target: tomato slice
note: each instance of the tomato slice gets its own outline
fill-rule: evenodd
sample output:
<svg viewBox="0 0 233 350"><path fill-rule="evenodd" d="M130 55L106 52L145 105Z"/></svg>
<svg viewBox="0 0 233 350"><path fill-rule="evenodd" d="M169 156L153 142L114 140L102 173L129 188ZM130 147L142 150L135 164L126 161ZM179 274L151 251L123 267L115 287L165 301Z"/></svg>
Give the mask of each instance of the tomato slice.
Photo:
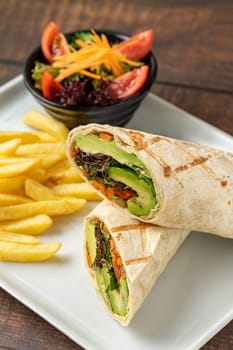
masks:
<svg viewBox="0 0 233 350"><path fill-rule="evenodd" d="M43 53L45 57L49 63L52 63L55 56L58 56L63 54L69 51L68 45L67 41L65 37L62 33L60 33L59 29L55 23L50 21L43 31L41 41L41 48Z"/></svg>
<svg viewBox="0 0 233 350"><path fill-rule="evenodd" d="M108 87L115 96L120 99L127 98L133 95L139 91L144 85L147 79L149 72L149 67L146 65L143 66L126 73L115 79L112 82Z"/></svg>
<svg viewBox="0 0 233 350"><path fill-rule="evenodd" d="M117 49L129 59L132 60L140 60L144 58L151 50L153 46L154 33L153 30L147 30L142 32L132 36L132 37L124 41L123 41L116 46Z"/></svg>
<svg viewBox="0 0 233 350"><path fill-rule="evenodd" d="M42 95L46 98L50 100L55 100L56 98L56 94L63 88L62 85L55 81L51 74L50 74L46 71L45 71L42 76L42 80L41 84L42 90Z"/></svg>
<svg viewBox="0 0 233 350"><path fill-rule="evenodd" d="M121 199L122 198L123 200L127 200L131 198L132 198L135 192L134 190L130 189L126 189L122 190L117 192L117 193Z"/></svg>
<svg viewBox="0 0 233 350"><path fill-rule="evenodd" d="M54 39L59 33L59 29L55 23L53 22L49 22L47 26L44 29L42 34L41 43L41 48L44 55L48 62L52 63L53 59L52 48Z"/></svg>

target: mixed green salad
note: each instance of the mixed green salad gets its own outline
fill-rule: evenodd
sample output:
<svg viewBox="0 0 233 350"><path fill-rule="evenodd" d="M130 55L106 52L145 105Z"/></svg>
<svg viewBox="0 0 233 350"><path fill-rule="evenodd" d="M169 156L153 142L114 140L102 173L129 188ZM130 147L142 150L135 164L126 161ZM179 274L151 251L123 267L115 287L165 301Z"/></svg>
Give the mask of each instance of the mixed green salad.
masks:
<svg viewBox="0 0 233 350"><path fill-rule="evenodd" d="M131 96L140 90L144 85L147 79L150 68L141 61L151 50L153 43L153 30L147 30L118 43L112 44L104 33L97 33L93 30L86 32L75 32L74 34L66 35L62 34L57 26L54 22L50 22L45 28L42 34L41 43L41 48L44 58L43 62L36 61L32 73L32 77L35 87L40 90L45 98L55 101L63 105L108 105Z"/></svg>

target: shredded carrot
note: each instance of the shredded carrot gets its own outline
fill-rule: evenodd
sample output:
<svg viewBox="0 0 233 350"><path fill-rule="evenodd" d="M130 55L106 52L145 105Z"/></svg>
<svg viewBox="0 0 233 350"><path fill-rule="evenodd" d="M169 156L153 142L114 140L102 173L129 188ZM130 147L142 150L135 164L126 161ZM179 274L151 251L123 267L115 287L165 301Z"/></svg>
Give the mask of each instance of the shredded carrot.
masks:
<svg viewBox="0 0 233 350"><path fill-rule="evenodd" d="M74 74L79 73L90 77L94 79L102 79L101 75L97 74L97 73L102 64L107 69L112 71L114 78L121 76L124 72L121 63L125 63L136 67L141 65L141 63L129 60L117 49L117 45L111 46L107 38L104 34L98 35L93 29L91 32L91 41L84 41L80 39L76 40L76 43L80 46L80 50L71 50L62 55L58 56L54 58L53 66L59 68L59 74L55 79L58 83L65 79Z"/></svg>
<svg viewBox="0 0 233 350"><path fill-rule="evenodd" d="M93 182L92 180L92 185L104 195L106 194L106 187L101 183L95 180Z"/></svg>
<svg viewBox="0 0 233 350"><path fill-rule="evenodd" d="M114 189L111 187L107 187L105 190L105 197L106 195L107 199L112 200L113 198L114 193Z"/></svg>
<svg viewBox="0 0 233 350"><path fill-rule="evenodd" d="M98 135L100 138L106 141L112 141L113 139L113 135L105 132L100 132Z"/></svg>
<svg viewBox="0 0 233 350"><path fill-rule="evenodd" d="M122 260L119 254L115 245L115 243L113 239L111 237L110 242L110 249L112 257L112 261L113 267L117 281L119 281L121 277L121 270Z"/></svg>
<svg viewBox="0 0 233 350"><path fill-rule="evenodd" d="M80 73L93 79L95 79L100 80L101 78L101 76L93 73L86 70L80 70Z"/></svg>

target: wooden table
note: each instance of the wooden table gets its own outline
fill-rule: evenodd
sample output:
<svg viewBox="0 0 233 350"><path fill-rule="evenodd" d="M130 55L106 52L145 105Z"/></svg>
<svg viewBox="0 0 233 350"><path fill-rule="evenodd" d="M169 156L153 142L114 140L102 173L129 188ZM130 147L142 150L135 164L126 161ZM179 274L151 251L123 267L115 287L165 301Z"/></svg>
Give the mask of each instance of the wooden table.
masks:
<svg viewBox="0 0 233 350"><path fill-rule="evenodd" d="M200 118L233 135L233 101L232 97L233 85L233 5L232 1L222 0L166 0L131 0L92 0L77 1L67 0L39 0L35 1L29 0L1 0L0 5L0 12L1 16L0 27L1 48L0 53L0 80L1 84L21 73L26 56L39 43L41 31L48 21L54 20L64 32L71 31L80 28L107 28L132 34L148 28L153 28L155 32L154 52L157 57L159 65L159 72L157 81L152 90L156 94ZM81 349L81 347L73 342L0 288L0 349L22 349L26 350L57 349ZM233 349L233 322L231 322L207 343L201 350L228 350Z"/></svg>

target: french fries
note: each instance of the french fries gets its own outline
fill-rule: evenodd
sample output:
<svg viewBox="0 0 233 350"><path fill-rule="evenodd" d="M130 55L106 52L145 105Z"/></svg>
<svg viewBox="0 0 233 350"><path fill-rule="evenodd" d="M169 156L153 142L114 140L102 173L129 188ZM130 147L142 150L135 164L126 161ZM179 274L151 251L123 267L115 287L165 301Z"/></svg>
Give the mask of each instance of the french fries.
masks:
<svg viewBox="0 0 233 350"><path fill-rule="evenodd" d="M21 204L10 206L0 207L0 221L11 220L11 219L15 220L20 219L40 214L45 214L51 216L59 216L64 215L71 214L81 209L86 203L86 199L66 198L65 199L55 200L41 201L37 201L30 203Z"/></svg>
<svg viewBox="0 0 233 350"><path fill-rule="evenodd" d="M24 184L26 179L26 176L22 176L24 175L10 178L7 177L5 178L0 178L0 193L12 193L21 194L24 188Z"/></svg>
<svg viewBox="0 0 233 350"><path fill-rule="evenodd" d="M16 138L5 142L0 143L0 155L8 155L13 154L21 143L21 139L20 138Z"/></svg>
<svg viewBox="0 0 233 350"><path fill-rule="evenodd" d="M0 167L0 178L4 178L16 176L24 173L35 166L38 162L36 159L31 159L21 163L17 163L4 165Z"/></svg>
<svg viewBox="0 0 233 350"><path fill-rule="evenodd" d="M28 156L32 157L36 154L59 154L63 156L65 159L65 146L63 142L57 142L55 143L39 143L27 144L19 146L16 151L15 154L21 156Z"/></svg>
<svg viewBox="0 0 233 350"><path fill-rule="evenodd" d="M1 131L0 136L0 140L1 144L3 142L9 141L13 139L19 139L21 140L21 144L29 143L38 142L41 140L39 136L36 132L27 132L19 131L21 132L15 131Z"/></svg>
<svg viewBox="0 0 233 350"><path fill-rule="evenodd" d="M0 223L0 230L4 231L5 232L11 232L24 234L33 235L37 235L41 234L47 230L52 226L53 222L52 218L50 216L43 214L39 214L41 215L37 215L24 219L5 221Z"/></svg>
<svg viewBox="0 0 233 350"><path fill-rule="evenodd" d="M44 261L49 259L60 249L62 245L60 242L56 242L45 244L28 244L22 243L6 242L2 241L0 244L0 261L23 262L29 262Z"/></svg>
<svg viewBox="0 0 233 350"><path fill-rule="evenodd" d="M68 129L60 122L56 121L56 120L46 116L39 112L34 110L30 110L24 115L23 119L24 123L30 126L45 132L51 135L57 139L63 142L65 142L67 138L68 134Z"/></svg>
<svg viewBox="0 0 233 350"><path fill-rule="evenodd" d="M79 198L83 198L87 200L95 201L99 201L103 198L95 191L93 189L88 183L83 182L81 183L71 183L58 185L53 187L52 191L55 195L60 196L71 196Z"/></svg>
<svg viewBox="0 0 233 350"><path fill-rule="evenodd" d="M14 205L17 204L30 203L31 201L30 199L23 196L16 195L10 194L0 193L0 206Z"/></svg>
<svg viewBox="0 0 233 350"><path fill-rule="evenodd" d="M16 243L33 244L37 244L40 242L38 238L34 236L30 235L26 235L17 233L8 232L0 231L0 244L1 246L1 241L12 242Z"/></svg>
<svg viewBox="0 0 233 350"><path fill-rule="evenodd" d="M47 169L53 166L57 163L62 160L63 156L63 153L59 153L61 154L54 154L42 155L38 154L34 155L38 160L39 162L38 167L40 167L44 169Z"/></svg>
<svg viewBox="0 0 233 350"><path fill-rule="evenodd" d="M57 139L51 135L45 132L41 131L35 131L34 134L39 138L38 141L39 142L48 142L46 143L51 142L49 143L53 142L57 142Z"/></svg>
<svg viewBox="0 0 233 350"><path fill-rule="evenodd" d="M78 174L74 168L70 167L66 159L66 162L61 163L63 162L57 163L55 167L51 167L47 173L46 174L45 184L49 187L52 187L59 184L83 182L83 180L79 174Z"/></svg>
<svg viewBox="0 0 233 350"><path fill-rule="evenodd" d="M52 190L47 187L39 182L33 179L27 179L25 182L25 192L27 196L37 201L55 200L60 199L59 197L54 194Z"/></svg>
<svg viewBox="0 0 233 350"><path fill-rule="evenodd" d="M20 262L33 261L41 261L49 259L61 249L61 242L45 244L40 242L39 236L47 231L52 225L56 216L67 215L77 212L90 200L94 201L102 199L78 174L68 161L65 151L65 143L69 130L60 122L37 111L29 110L23 118L24 123L32 129L31 131L0 131L0 260Z"/></svg>

